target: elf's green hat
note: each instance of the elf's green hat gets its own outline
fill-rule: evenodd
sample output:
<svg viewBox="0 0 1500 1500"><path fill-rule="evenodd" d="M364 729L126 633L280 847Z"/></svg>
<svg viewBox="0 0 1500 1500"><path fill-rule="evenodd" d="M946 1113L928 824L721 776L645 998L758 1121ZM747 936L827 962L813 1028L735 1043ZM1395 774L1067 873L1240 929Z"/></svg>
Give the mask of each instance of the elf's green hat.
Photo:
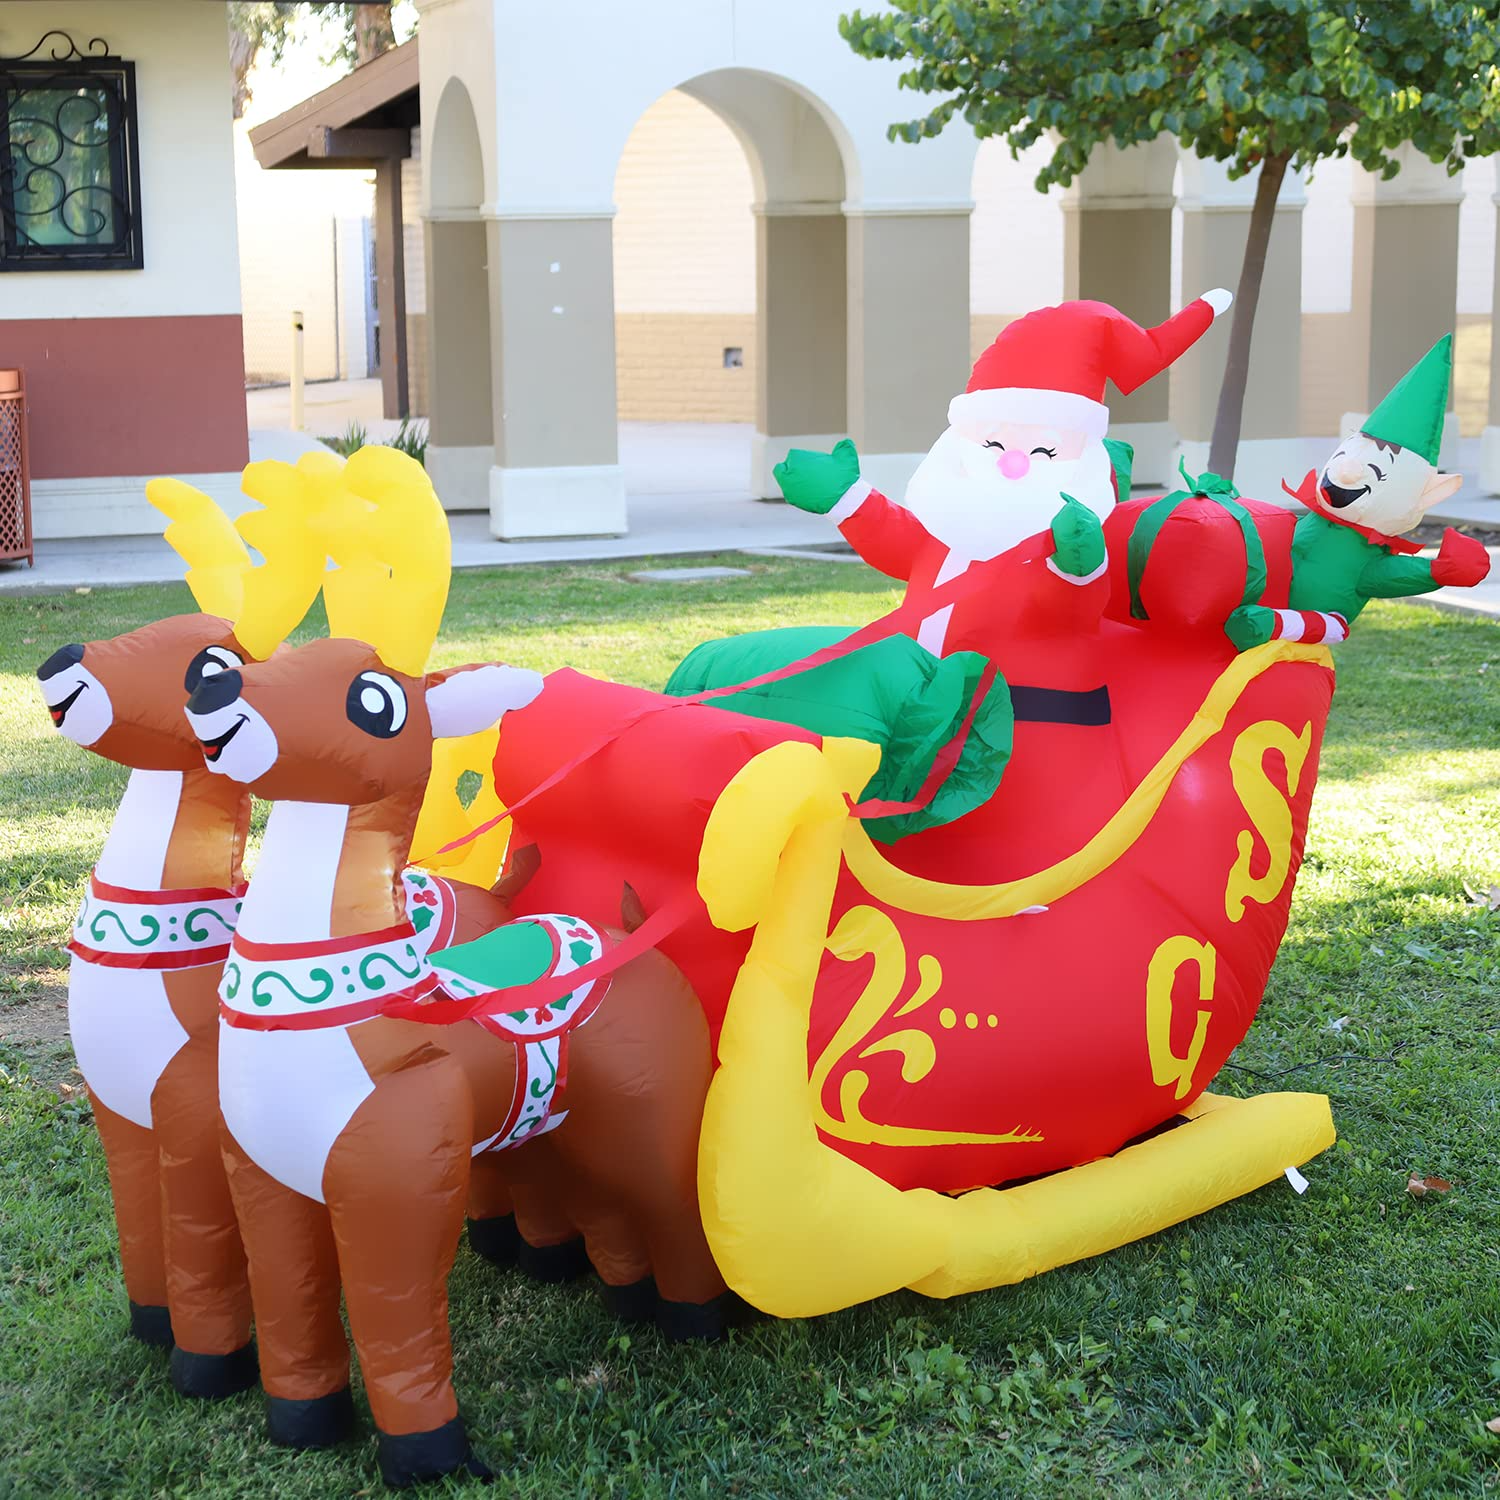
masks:
<svg viewBox="0 0 1500 1500"><path fill-rule="evenodd" d="M1438 463L1452 364L1452 334L1446 334L1404 375L1365 422L1362 429L1367 435L1416 451L1435 468Z"/></svg>

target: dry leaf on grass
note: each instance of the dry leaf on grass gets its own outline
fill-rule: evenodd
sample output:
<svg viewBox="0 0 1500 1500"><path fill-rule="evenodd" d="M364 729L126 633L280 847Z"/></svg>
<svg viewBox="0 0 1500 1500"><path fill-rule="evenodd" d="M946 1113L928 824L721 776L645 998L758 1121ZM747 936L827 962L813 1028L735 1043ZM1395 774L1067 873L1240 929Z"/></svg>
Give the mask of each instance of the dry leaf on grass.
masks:
<svg viewBox="0 0 1500 1500"><path fill-rule="evenodd" d="M1492 912L1500 910L1500 885L1492 882L1482 891L1476 890L1465 883L1463 887L1470 904Z"/></svg>
<svg viewBox="0 0 1500 1500"><path fill-rule="evenodd" d="M1452 1184L1447 1180L1434 1176L1419 1176L1413 1173L1409 1177L1406 1190L1414 1197L1421 1198L1430 1193L1444 1194L1451 1190Z"/></svg>
<svg viewBox="0 0 1500 1500"><path fill-rule="evenodd" d="M1495 1434L1500 1435L1500 1415L1489 1420L1485 1425L1488 1431Z"/></svg>

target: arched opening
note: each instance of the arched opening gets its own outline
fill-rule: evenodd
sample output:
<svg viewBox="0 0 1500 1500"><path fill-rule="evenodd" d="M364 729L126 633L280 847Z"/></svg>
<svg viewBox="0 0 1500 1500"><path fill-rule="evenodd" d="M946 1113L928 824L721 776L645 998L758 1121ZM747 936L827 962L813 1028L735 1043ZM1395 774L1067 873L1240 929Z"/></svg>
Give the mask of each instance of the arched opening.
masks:
<svg viewBox="0 0 1500 1500"><path fill-rule="evenodd" d="M635 123L615 174L614 269L620 452L627 492L771 497L777 493L769 471L791 446L828 446L847 430L847 383L845 179L843 150L817 107L781 79L737 68L703 74L659 98Z"/></svg>
<svg viewBox="0 0 1500 1500"><path fill-rule="evenodd" d="M445 86L423 150L428 206L425 221L426 301L428 325L428 386L430 413L427 465L437 491L449 510L487 509L489 502L489 473L494 460L494 427L491 370L489 255L486 227L479 214L484 192L482 147L474 111L465 85L454 77Z"/></svg>

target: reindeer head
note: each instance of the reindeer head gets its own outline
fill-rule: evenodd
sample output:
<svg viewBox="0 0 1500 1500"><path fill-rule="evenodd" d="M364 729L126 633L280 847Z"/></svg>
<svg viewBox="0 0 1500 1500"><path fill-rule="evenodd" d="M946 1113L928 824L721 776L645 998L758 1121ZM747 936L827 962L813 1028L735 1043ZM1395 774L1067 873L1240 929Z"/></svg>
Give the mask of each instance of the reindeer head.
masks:
<svg viewBox="0 0 1500 1500"><path fill-rule="evenodd" d="M204 613L168 618L108 640L62 646L37 669L42 695L60 733L109 760L141 770L191 770L201 767L201 750L180 714L181 695L215 675L271 653L300 621L319 590L323 561L322 547L308 548L305 519L292 504L295 497L273 465L257 464L245 470L244 490L266 508L243 517L238 531L208 496L174 479L153 480L147 487L148 499L171 520L164 537L190 566L185 579ZM254 567L242 535L264 553L265 564Z"/></svg>
<svg viewBox="0 0 1500 1500"><path fill-rule="evenodd" d="M188 696L186 715L209 769L243 783L261 798L358 806L398 798L410 800L413 819L430 773L434 739L474 734L495 724L506 711L532 701L542 684L537 673L495 664L428 673L423 670L446 600L450 561L447 522L422 466L389 448L367 448L352 456L342 472L340 494L317 514L316 526L337 569L322 576L332 638L281 652L272 660L210 674Z"/></svg>

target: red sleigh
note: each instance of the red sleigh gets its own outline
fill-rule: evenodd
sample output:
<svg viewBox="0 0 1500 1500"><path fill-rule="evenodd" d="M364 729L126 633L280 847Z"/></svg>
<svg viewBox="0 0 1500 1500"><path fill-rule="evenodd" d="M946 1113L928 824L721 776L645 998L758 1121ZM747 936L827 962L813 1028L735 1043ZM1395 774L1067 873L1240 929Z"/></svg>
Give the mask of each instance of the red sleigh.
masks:
<svg viewBox="0 0 1500 1500"><path fill-rule="evenodd" d="M608 921L626 884L658 918L659 945L688 975L719 1038L719 1063L700 1144L700 1197L712 1248L731 1286L770 1312L805 1315L909 1284L939 1295L1007 1281L1120 1244L1264 1183L1332 1143L1326 1099L1296 1094L1223 1101L1203 1092L1251 1024L1286 924L1334 681L1326 648L1278 642L1238 655L1218 626L1248 588L1269 605L1285 603L1292 515L1245 501L1239 517L1196 497L1176 507L1147 559L1129 545L1147 501L1120 505L1108 522L1114 599L1097 635L1063 664L1020 634L994 653L1017 708L1014 751L997 794L965 817L881 848L851 812L879 757L873 747L557 671L534 704L507 718L494 768L499 797L517 810L513 847L535 845L542 858L516 909L552 910L564 897L587 918ZM1167 590L1176 550L1193 560L1187 589Z"/></svg>

